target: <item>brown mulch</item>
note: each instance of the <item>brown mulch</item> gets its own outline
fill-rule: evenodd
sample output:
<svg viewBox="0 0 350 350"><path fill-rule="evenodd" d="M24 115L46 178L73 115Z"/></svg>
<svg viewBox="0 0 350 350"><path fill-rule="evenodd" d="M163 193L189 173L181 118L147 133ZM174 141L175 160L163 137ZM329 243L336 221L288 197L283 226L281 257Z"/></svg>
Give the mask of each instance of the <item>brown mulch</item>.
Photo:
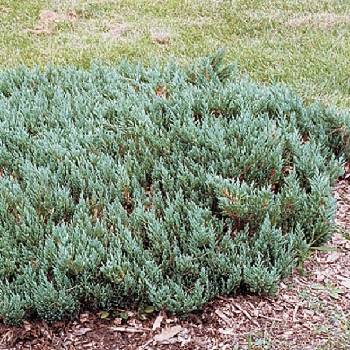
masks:
<svg viewBox="0 0 350 350"><path fill-rule="evenodd" d="M60 349L102 349L106 350L127 349L147 350L154 349L272 349L306 350L310 349L350 349L350 235L350 188L349 184L350 172L335 187L334 194L338 204L336 219L337 229L328 245L315 251L305 264L303 270L296 270L291 277L280 283L279 291L275 297L239 296L230 298L222 297L207 305L201 312L193 313L182 319L164 313L143 315L143 320L135 313L117 309L113 316L105 312L97 314L85 313L75 320L67 322L57 322L51 325L44 322L25 322L22 327L11 327L0 324L0 349L31 349L35 350Z"/></svg>

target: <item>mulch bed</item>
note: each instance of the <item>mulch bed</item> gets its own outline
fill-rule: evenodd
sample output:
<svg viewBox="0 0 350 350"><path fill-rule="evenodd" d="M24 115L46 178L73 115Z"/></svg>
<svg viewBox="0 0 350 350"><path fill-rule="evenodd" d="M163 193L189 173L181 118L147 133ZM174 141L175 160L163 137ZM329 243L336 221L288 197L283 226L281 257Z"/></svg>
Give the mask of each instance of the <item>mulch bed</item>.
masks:
<svg viewBox="0 0 350 350"><path fill-rule="evenodd" d="M59 322L49 325L44 322L25 322L22 327L10 327L0 323L0 349L35 349L39 350L54 349L102 349L107 350L126 349L212 349L304 349L350 349L350 238L349 234L350 230L350 172L345 176L336 186L334 192L338 205L336 218L337 228L333 237L327 246L314 251L302 270L295 270L292 276L281 283L277 295L273 297L244 296L240 295L232 298L222 297L209 304L200 312L192 313L183 319L162 313L158 314L145 314L143 320L135 313L123 310L116 310L116 317L104 312L96 314L90 313L83 313L75 320L67 322Z"/></svg>

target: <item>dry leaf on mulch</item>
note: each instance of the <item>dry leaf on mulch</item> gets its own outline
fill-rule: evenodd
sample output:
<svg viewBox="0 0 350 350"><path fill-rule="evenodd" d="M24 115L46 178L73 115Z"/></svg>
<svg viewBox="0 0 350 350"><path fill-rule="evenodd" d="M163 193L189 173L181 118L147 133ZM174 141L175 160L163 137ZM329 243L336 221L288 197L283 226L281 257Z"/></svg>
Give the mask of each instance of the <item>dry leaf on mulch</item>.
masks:
<svg viewBox="0 0 350 350"><path fill-rule="evenodd" d="M164 317L162 315L158 315L155 320L153 324L152 329L154 331L160 328Z"/></svg>
<svg viewBox="0 0 350 350"><path fill-rule="evenodd" d="M175 327L165 328L164 328L160 334L155 336L154 335L154 340L161 343L167 341L172 338L176 336L178 333L182 331L182 327L180 326L173 326Z"/></svg>

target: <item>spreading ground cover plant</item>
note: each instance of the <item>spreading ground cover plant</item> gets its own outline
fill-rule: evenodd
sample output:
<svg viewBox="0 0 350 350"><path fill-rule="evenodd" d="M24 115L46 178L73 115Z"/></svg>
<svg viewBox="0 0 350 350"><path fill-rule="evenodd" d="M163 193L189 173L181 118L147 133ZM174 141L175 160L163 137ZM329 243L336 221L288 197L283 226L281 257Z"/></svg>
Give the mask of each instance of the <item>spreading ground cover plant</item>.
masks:
<svg viewBox="0 0 350 350"><path fill-rule="evenodd" d="M109 309L114 306L146 306L182 313L196 309L217 295L242 291L257 293L273 293L279 280L288 273L311 246L325 243L331 232L335 204L331 194L331 185L343 173L343 161L349 157L349 115L317 104L307 106L289 90L281 86L264 87L238 77L233 67L223 65L222 55L218 54L185 69L172 63L163 68L149 68L123 63L113 67L97 65L85 71L75 68L17 69L0 73L0 317L7 322L15 323L32 316L50 321L72 316L84 307Z"/></svg>

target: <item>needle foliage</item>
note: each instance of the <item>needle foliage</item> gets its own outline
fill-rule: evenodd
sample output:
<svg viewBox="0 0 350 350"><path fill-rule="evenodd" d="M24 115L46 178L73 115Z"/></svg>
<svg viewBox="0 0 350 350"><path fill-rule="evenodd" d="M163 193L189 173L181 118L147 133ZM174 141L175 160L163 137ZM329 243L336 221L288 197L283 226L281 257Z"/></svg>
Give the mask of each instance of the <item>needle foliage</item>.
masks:
<svg viewBox="0 0 350 350"><path fill-rule="evenodd" d="M233 66L224 65L220 53L186 68L171 63L162 68L133 65L125 62L115 66L94 65L88 70L49 67L43 70L23 68L0 72L0 318L13 324L32 317L51 321L74 316L83 308L107 308L149 305L178 313L185 313L198 308L217 295L241 292L273 293L279 280L289 273L311 245L321 245L330 235L335 204L331 194L331 184L343 173L343 162L349 155L349 115L317 104L307 105L287 88L280 86L262 86L238 77Z"/></svg>

